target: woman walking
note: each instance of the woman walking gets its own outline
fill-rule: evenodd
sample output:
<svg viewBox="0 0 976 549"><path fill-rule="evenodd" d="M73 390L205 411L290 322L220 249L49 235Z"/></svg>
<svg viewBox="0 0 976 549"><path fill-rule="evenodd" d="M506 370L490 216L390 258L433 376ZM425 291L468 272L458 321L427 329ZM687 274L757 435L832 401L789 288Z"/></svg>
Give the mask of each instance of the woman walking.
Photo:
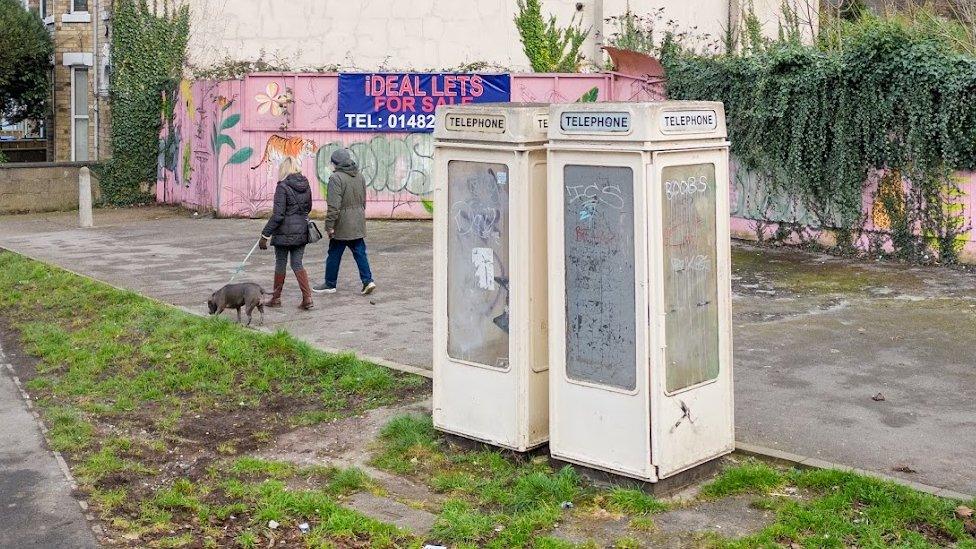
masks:
<svg viewBox="0 0 976 549"><path fill-rule="evenodd" d="M302 263L305 247L308 242L308 216L312 206L311 188L307 179L301 173L301 165L291 158L285 158L279 169L279 181L275 190L272 215L262 231L259 247L263 250L267 249L269 242L275 249L276 262L272 297L266 305L270 307L280 307L282 291L286 276L286 269L290 258L290 263L302 293L301 309L309 310L313 307L312 294L308 277Z"/></svg>

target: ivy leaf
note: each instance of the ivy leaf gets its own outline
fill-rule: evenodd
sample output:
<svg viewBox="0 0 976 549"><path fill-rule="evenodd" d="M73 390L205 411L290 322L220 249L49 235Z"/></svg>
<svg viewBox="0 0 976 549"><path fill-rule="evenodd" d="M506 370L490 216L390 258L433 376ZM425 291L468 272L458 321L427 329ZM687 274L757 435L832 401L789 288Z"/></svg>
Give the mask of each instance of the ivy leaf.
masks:
<svg viewBox="0 0 976 549"><path fill-rule="evenodd" d="M219 151L223 145L229 145L231 149L236 149L236 145L230 136L224 134L220 134L217 138L217 150Z"/></svg>
<svg viewBox="0 0 976 549"><path fill-rule="evenodd" d="M253 149L250 147L244 147L234 153L228 161L227 164L240 164L245 162L251 157L253 153Z"/></svg>
<svg viewBox="0 0 976 549"><path fill-rule="evenodd" d="M233 114L224 120L221 125L221 130L224 130L232 128L240 122L241 116L240 114Z"/></svg>
<svg viewBox="0 0 976 549"><path fill-rule="evenodd" d="M588 103L597 102L599 94L599 90L598 87L593 87L593 88L581 96L577 101L577 103Z"/></svg>

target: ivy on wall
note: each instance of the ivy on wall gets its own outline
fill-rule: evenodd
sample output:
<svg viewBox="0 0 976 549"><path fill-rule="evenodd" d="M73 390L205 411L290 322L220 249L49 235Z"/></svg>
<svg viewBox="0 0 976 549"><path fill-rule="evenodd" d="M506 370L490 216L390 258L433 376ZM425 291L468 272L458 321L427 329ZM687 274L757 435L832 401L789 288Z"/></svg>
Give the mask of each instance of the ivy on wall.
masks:
<svg viewBox="0 0 976 549"><path fill-rule="evenodd" d="M794 197L818 217L822 226L835 228L839 247L849 249L865 232L867 216L862 210L863 187L873 171L880 170L893 181L876 200L885 210L895 254L914 261L937 257L944 262L955 262L963 233L967 231L957 202L960 192L952 172L976 168L976 75L976 58L968 57L939 36L896 20L865 18L846 26L840 38L832 27L830 44L803 45L789 34L777 41L751 41L737 54L703 56L667 50L664 61L669 75L670 98L724 101L733 152L747 168L762 174L778 191Z"/></svg>
<svg viewBox="0 0 976 549"><path fill-rule="evenodd" d="M171 8L167 2L158 9L155 2L151 8L146 0L114 0L112 46L112 71L110 81L110 94L112 105L112 130L111 137L113 156L101 170L100 184L104 199L110 204L123 205L143 202L148 199L143 189L146 184L155 180L163 95L173 96L181 73L189 32L189 7Z"/></svg>

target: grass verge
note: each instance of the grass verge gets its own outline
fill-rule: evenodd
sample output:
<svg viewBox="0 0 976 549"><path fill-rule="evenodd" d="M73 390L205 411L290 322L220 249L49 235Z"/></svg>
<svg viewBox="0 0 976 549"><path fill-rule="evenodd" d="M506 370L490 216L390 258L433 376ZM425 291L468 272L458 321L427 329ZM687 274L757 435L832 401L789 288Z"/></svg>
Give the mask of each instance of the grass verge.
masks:
<svg viewBox="0 0 976 549"><path fill-rule="evenodd" d="M282 332L270 335L249 331L222 319L195 317L127 291L121 290L0 250L0 335L36 359L15 364L49 429L49 444L63 453L114 543L141 547L220 546L268 546L269 540L298 533L297 522L309 522L311 531L301 539L312 546L399 546L405 536L338 506L337 499L366 483L361 473L330 470L310 471L245 457L291 427L344 417L378 406L417 399L429 393L428 381L362 361L353 356L322 353ZM267 529L269 519L281 523L281 530Z"/></svg>

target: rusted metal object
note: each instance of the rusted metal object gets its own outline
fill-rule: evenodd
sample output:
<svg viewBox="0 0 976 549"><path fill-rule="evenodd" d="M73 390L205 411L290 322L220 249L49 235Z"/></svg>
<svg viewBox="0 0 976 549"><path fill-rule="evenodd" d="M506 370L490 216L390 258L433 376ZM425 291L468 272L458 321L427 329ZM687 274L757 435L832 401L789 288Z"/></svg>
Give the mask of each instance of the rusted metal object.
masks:
<svg viewBox="0 0 976 549"><path fill-rule="evenodd" d="M638 77L651 78L665 78L665 69L659 60L643 53L606 46L601 48L608 53L615 67L615 71L624 74Z"/></svg>

